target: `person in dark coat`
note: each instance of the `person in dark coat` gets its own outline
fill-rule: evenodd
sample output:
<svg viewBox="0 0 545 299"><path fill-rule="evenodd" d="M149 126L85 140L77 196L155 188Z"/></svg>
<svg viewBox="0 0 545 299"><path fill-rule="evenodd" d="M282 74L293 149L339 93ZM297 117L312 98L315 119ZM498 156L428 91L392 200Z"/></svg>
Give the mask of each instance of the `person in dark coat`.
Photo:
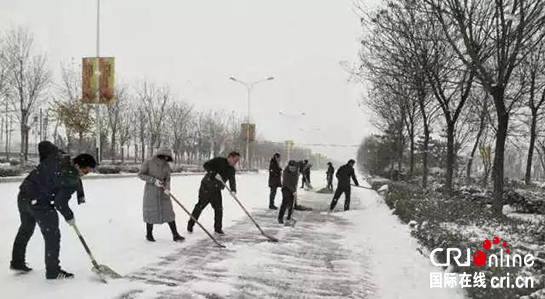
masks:
<svg viewBox="0 0 545 299"><path fill-rule="evenodd" d="M284 171L283 175L282 192L283 198L278 217L278 222L283 225L284 221L283 219L286 209L288 210L287 218L288 222L291 218L294 206L294 202L297 192L298 179L299 175L298 171L297 162L293 160L289 161L287 169Z"/></svg>
<svg viewBox="0 0 545 299"><path fill-rule="evenodd" d="M269 182L268 182L270 190L269 209L275 210L278 209L274 204L275 197L277 192L277 188L282 187L281 178L282 173L282 169L279 165L280 155L281 154L277 153L270 159L269 174Z"/></svg>
<svg viewBox="0 0 545 299"><path fill-rule="evenodd" d="M39 160L41 164L48 156L59 153L63 154L67 153L61 150L55 145L49 141L43 141L38 144ZM85 203L85 194L84 192L82 180L80 178L78 185L78 187L76 191L78 204L81 204Z"/></svg>
<svg viewBox="0 0 545 299"><path fill-rule="evenodd" d="M359 186L355 173L354 168L355 162L352 158L348 163L340 167L337 171L336 175L338 182L337 188L331 203L330 206L330 211L333 211L336 205L338 200L343 193L345 194L344 210L347 211L350 209L350 203L351 189L350 180L352 179L355 185Z"/></svg>
<svg viewBox="0 0 545 299"><path fill-rule="evenodd" d="M175 215L169 194L170 190L171 170L169 163L173 161L171 152L168 148L163 148L158 150L156 154L151 158L145 161L141 167L138 175L140 179L146 182L144 191L143 206L143 219L146 224L146 239L151 242L155 242L153 234L153 228L154 224L161 224L168 223L173 237L173 242L180 242L185 239L178 232L175 220Z"/></svg>
<svg viewBox="0 0 545 299"><path fill-rule="evenodd" d="M304 160L304 161L299 162L299 173L301 174L302 178L302 183L301 188L302 190L305 186L305 183L307 183L305 173L306 168L308 164L308 160Z"/></svg>
<svg viewBox="0 0 545 299"><path fill-rule="evenodd" d="M327 189L331 191L333 191L333 177L335 170L331 162L329 162L327 163L328 167L326 174L327 184Z"/></svg>
<svg viewBox="0 0 545 299"><path fill-rule="evenodd" d="M308 189L312 189L311 181L310 176L311 172L312 164L309 163L308 160L305 160L305 165L303 171L303 179L304 179Z"/></svg>
<svg viewBox="0 0 545 299"><path fill-rule="evenodd" d="M237 152L231 152L227 158L217 157L210 160L203 165L206 173L201 182L199 190L199 199L193 210L192 214L193 218L197 220L205 207L209 204L211 204L215 214L214 221L214 228L216 233L223 235L222 225L223 211L221 190L224 189L224 183L229 181L230 190L236 194L236 182L235 177L236 171L235 167L240 159L240 154ZM191 233L195 224L194 220L190 219L188 223L187 230Z"/></svg>
<svg viewBox="0 0 545 299"><path fill-rule="evenodd" d="M72 159L67 155L60 152L54 153L45 151L52 149L46 146L47 150L42 149L40 156L45 155L43 161L28 175L20 186L20 191L18 195L18 206L21 222L13 247L12 257L10 268L15 271L28 272L33 270L26 265L25 255L27 245L34 231L36 224L40 227L45 244L46 279L60 279L73 278L74 275L61 269L59 260L60 242L60 236L58 210L69 225L74 226L75 222L74 214L69 206L69 201L80 185L80 178L93 170L96 166L96 160L90 154L81 154Z"/></svg>

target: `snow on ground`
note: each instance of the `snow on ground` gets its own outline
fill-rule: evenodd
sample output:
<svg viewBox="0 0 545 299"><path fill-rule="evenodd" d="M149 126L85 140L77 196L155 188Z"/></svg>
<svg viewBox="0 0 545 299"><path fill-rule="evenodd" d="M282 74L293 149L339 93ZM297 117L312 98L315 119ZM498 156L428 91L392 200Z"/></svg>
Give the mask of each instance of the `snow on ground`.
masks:
<svg viewBox="0 0 545 299"><path fill-rule="evenodd" d="M51 282L44 279L43 242L38 228L28 247L27 262L36 270L28 275L16 276L8 270L13 239L19 224L16 202L18 183L0 184L0 224L4 237L0 247L0 270L0 286L3 298L134 298L277 298L462 298L456 291L429 288L429 273L440 271L429 264L428 260L416 252L416 243L409 235L408 228L400 223L391 213L374 191L353 187L353 211L326 215L331 195L299 191L302 203L313 208L310 212L295 211L295 217L299 220L294 229L276 224L277 213L265 209L268 204L267 174L238 176L238 195L267 233L281 239L280 243L266 243L228 194L224 192L224 228L228 236L220 238L228 249L218 249L197 226L193 235L187 236L185 228L188 217L176 207L178 228L187 239L182 245L172 242L168 226L155 226L156 244L145 242L141 212L143 183L138 178L122 178L84 181L87 203L81 206L73 205L77 223L100 263L106 264L129 278L104 285L96 281L89 262L77 238L68 225L61 224L62 239L61 262L64 268L76 274L76 280ZM201 176L172 177L173 194L191 210L196 202ZM213 211L209 206L201 216L202 223L212 231ZM342 208L342 198L337 209Z"/></svg>

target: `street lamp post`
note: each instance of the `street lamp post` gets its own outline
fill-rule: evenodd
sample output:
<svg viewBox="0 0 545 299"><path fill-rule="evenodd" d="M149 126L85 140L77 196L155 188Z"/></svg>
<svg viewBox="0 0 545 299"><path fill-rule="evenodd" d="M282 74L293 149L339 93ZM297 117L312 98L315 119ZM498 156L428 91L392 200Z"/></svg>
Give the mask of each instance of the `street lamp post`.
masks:
<svg viewBox="0 0 545 299"><path fill-rule="evenodd" d="M256 85L263 82L274 80L274 77L269 77L265 79L260 80L248 83L237 79L234 77L230 77L229 79L235 82L237 82L245 86L247 90L247 116L246 121L247 125L246 132L246 144L245 167L251 170L251 160L249 155L250 153L250 120L251 96L251 92Z"/></svg>
<svg viewBox="0 0 545 299"><path fill-rule="evenodd" d="M96 105L95 109L96 117L96 141L95 139L96 145L96 158L99 164L101 163L101 138L100 134L101 129L100 118L100 74L99 68L100 66L99 62L100 52L100 0L97 0L97 19L96 26L97 24L96 33L96 49L97 69L95 74L96 78L97 91L96 92Z"/></svg>

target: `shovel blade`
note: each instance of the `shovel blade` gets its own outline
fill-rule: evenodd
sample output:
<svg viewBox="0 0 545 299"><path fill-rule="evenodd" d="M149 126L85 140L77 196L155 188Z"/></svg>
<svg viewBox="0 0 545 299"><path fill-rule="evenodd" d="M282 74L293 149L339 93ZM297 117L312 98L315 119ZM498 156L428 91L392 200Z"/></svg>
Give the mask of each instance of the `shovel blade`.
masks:
<svg viewBox="0 0 545 299"><path fill-rule="evenodd" d="M277 238L267 235L264 234L264 236L268 238L268 241L276 243L276 242L280 242L279 241Z"/></svg>
<svg viewBox="0 0 545 299"><path fill-rule="evenodd" d="M122 278L122 276L109 267L105 265L99 265L98 267L94 267L92 271L102 276L107 276L107 277L115 279Z"/></svg>

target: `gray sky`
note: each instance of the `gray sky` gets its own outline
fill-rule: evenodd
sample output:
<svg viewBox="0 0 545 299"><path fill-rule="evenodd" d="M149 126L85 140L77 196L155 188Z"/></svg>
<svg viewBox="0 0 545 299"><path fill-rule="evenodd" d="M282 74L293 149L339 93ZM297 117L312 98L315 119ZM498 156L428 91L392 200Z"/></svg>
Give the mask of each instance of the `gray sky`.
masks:
<svg viewBox="0 0 545 299"><path fill-rule="evenodd" d="M277 80L258 85L252 94L252 118L257 124L259 134L270 140L277 141L291 139L301 143L356 144L374 128L368 123L369 116L358 107L362 88L347 81L348 76L340 66L339 61L356 61L361 30L358 20L352 9L353 0L157 0L153 1L131 0L102 0L101 29L101 56L116 56L117 81L132 84L145 79L159 84L168 83L179 98L191 103L200 109L213 107L246 115L246 92L243 86L229 80L230 75L249 82L273 75ZM95 56L96 0L0 0L0 28L5 29L12 25L25 25L35 34L37 45L47 52L52 70L58 75L61 62L69 62L73 56L78 63L83 56ZM345 160L355 155L356 148L334 148L314 147L314 151L323 153L340 160ZM306 112L305 117L287 117L279 115L279 110L291 115Z"/></svg>

